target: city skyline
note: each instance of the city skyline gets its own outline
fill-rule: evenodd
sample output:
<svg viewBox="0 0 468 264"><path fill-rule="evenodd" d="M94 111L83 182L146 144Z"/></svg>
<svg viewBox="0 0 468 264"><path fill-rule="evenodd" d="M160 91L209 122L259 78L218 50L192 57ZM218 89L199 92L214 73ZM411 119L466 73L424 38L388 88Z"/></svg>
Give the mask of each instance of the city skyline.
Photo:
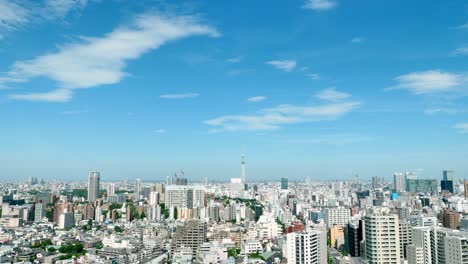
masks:
<svg viewBox="0 0 468 264"><path fill-rule="evenodd" d="M111 1L0 1L0 127L0 173L5 180L26 179L31 176L43 179L84 180L90 171L100 171L104 181L135 179L164 181L166 176L181 168L196 182L204 179L225 181L240 176L239 157L245 152L247 181L288 178L291 182L309 177L313 180L349 179L356 174L367 180L376 175L392 182L394 172L417 172L421 178L440 179L443 170L454 170L458 179L467 176L468 119L466 113L468 82L466 63L468 32L468 7L465 1L455 0L450 4L422 1L360 2L338 1L255 1L197 3L190 1L143 1L133 2Z"/></svg>

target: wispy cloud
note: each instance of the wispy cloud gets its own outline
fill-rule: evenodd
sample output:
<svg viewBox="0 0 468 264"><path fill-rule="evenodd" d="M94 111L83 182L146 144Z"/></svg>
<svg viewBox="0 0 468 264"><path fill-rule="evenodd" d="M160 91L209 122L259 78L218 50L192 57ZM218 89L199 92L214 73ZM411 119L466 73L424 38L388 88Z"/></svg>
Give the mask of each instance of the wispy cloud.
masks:
<svg viewBox="0 0 468 264"><path fill-rule="evenodd" d="M128 61L137 59L147 52L154 50L171 41L197 35L207 35L213 37L219 36L218 30L202 24L193 16L178 16L164 15L151 13L138 16L132 25L120 27L100 38L81 37L79 41L61 46L58 51L42 55L30 60L18 61L13 64L10 71L3 78L3 83L22 82L27 82L36 77L46 77L56 82L58 88L54 91L43 93L31 93L11 95L11 98L21 100L48 101L64 102L70 100L75 90L119 83L127 74L124 70Z"/></svg>
<svg viewBox="0 0 468 264"><path fill-rule="evenodd" d="M459 56L468 55L468 47L461 47L456 49L455 49L452 54L456 56Z"/></svg>
<svg viewBox="0 0 468 264"><path fill-rule="evenodd" d="M296 61L294 60L272 60L272 61L265 62L280 70L282 70L288 72L292 71L296 66Z"/></svg>
<svg viewBox="0 0 468 264"><path fill-rule="evenodd" d="M460 133L468 133L468 123L459 123L455 125L454 128L458 129Z"/></svg>
<svg viewBox="0 0 468 264"><path fill-rule="evenodd" d="M361 104L358 102L344 102L342 103L337 103L314 106L301 106L285 104L272 108L263 109L252 115L233 115L221 116L204 122L204 123L213 127L213 132L230 131L251 131L274 130L280 128L281 126L325 120L331 120L336 119L356 109Z"/></svg>
<svg viewBox="0 0 468 264"><path fill-rule="evenodd" d="M319 99L328 101L335 102L341 101L349 98L350 96L351 98L351 94L343 92L337 91L336 88L332 87L318 92L316 95Z"/></svg>
<svg viewBox="0 0 468 264"><path fill-rule="evenodd" d="M242 56L237 56L239 57L233 57L226 60L227 62L232 63L239 63L241 62L243 58Z"/></svg>
<svg viewBox="0 0 468 264"><path fill-rule="evenodd" d="M8 0L0 0L0 32L12 31L20 29L31 23L35 23L48 20L60 19L65 17L73 11L82 10L87 5L88 1L86 0L56 0L34 1Z"/></svg>
<svg viewBox="0 0 468 264"><path fill-rule="evenodd" d="M247 101L252 102L258 102L266 100L266 97L264 96L253 96L255 97L251 97L247 99Z"/></svg>
<svg viewBox="0 0 468 264"><path fill-rule="evenodd" d="M451 108L429 108L425 110L424 113L428 115L443 114L456 114L460 112L459 110Z"/></svg>
<svg viewBox="0 0 468 264"><path fill-rule="evenodd" d="M331 135L319 135L311 136L308 138L295 138L286 140L286 143L293 144L317 144L326 145L341 146L366 142L374 141L375 138L368 136L364 135L346 134L333 134Z"/></svg>
<svg viewBox="0 0 468 264"><path fill-rule="evenodd" d="M16 1L4 0L0 0L0 30L4 31L8 31L18 29L29 21L30 11L29 9L21 5Z"/></svg>
<svg viewBox="0 0 468 264"><path fill-rule="evenodd" d="M303 8L310 9L317 11L324 11L334 9L338 5L336 1L332 0L308 0L304 3Z"/></svg>
<svg viewBox="0 0 468 264"><path fill-rule="evenodd" d="M320 75L316 73L310 73L308 74L305 75L313 80L320 80Z"/></svg>
<svg viewBox="0 0 468 264"><path fill-rule="evenodd" d="M167 132L167 130L165 129L157 129L153 131L158 134L163 134Z"/></svg>
<svg viewBox="0 0 468 264"><path fill-rule="evenodd" d="M410 91L416 94L427 94L449 92L455 91L461 88L460 86L463 84L467 84L468 78L468 74L461 74L446 72L439 70L430 70L432 71L414 72L399 76L393 79L397 82L397 85L386 89L387 90L402 89Z"/></svg>
<svg viewBox="0 0 468 264"><path fill-rule="evenodd" d="M351 43L360 43L364 42L365 39L361 37L355 37L351 39Z"/></svg>
<svg viewBox="0 0 468 264"><path fill-rule="evenodd" d="M194 98L199 96L199 94L197 93L182 93L178 94L168 94L160 95L160 98L163 99L181 99Z"/></svg>

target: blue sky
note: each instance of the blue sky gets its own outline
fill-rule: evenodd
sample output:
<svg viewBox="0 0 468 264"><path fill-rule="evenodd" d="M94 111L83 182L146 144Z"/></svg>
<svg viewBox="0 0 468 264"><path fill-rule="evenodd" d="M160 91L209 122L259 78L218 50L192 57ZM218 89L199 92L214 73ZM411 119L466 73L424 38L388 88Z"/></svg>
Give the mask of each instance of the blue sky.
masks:
<svg viewBox="0 0 468 264"><path fill-rule="evenodd" d="M453 168L460 179L468 175L468 6L466 1L346 1L342 0L242 1L172 1L50 0L44 1L0 0L0 174L2 179L24 179L30 175L50 179L84 179L90 170L101 170L103 180L130 179L160 180L182 168L189 178L221 180L240 176L240 153L246 153L248 179L277 180L284 176L297 181L309 176L312 180L347 179L357 173L364 179L377 175L390 179L396 171L416 171L424 178L441 178L441 170Z"/></svg>

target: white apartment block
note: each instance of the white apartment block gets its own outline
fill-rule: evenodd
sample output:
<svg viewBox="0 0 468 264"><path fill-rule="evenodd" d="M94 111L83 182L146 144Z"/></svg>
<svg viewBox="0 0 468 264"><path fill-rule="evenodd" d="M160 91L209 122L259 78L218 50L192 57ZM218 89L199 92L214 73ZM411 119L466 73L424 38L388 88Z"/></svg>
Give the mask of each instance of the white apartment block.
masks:
<svg viewBox="0 0 468 264"><path fill-rule="evenodd" d="M398 216L389 212L387 208L376 207L368 210L364 219L365 229L365 245L366 257L369 264L400 264L399 226Z"/></svg>
<svg viewBox="0 0 468 264"><path fill-rule="evenodd" d="M287 234L287 264L327 264L327 247L326 242L327 236L325 232L317 230L302 231L304 232L291 233Z"/></svg>
<svg viewBox="0 0 468 264"><path fill-rule="evenodd" d="M336 224L337 226L345 227L348 223L350 219L351 215L351 214L350 210L346 208L336 207L338 208L325 208L324 210L325 222L329 228Z"/></svg>

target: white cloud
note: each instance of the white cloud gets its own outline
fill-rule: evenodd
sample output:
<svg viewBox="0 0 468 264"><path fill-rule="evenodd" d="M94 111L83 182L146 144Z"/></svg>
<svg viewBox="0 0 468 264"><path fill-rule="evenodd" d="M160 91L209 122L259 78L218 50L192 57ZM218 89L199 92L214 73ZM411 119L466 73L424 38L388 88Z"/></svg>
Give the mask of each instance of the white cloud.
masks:
<svg viewBox="0 0 468 264"><path fill-rule="evenodd" d="M201 24L193 16L172 16L156 14L145 14L137 17L132 25L120 27L102 37L97 38L91 37L81 37L79 41L61 46L58 51L42 55L30 60L18 61L13 64L10 70L3 79L3 82L27 82L36 77L46 77L56 82L58 87L57 91L40 94L35 93L22 95L13 95L12 98L27 100L33 98L37 100L43 99L47 101L66 101L70 99L73 90L117 83L128 74L124 71L127 61L137 59L145 53L158 48L168 42L195 35L205 35L216 37L220 35L214 28ZM68 95L56 98L57 93ZM51 100L48 98L52 95Z"/></svg>
<svg viewBox="0 0 468 264"><path fill-rule="evenodd" d="M270 130L277 129L284 125L288 125L325 120L332 120L340 117L356 109L361 104L358 102L344 102L342 103L336 103L317 106L299 106L286 104L271 108L261 110L255 114L249 115L232 115L222 116L203 122L206 124L214 127L213 132L230 131L247 131Z"/></svg>
<svg viewBox="0 0 468 264"><path fill-rule="evenodd" d="M434 93L449 92L454 91L458 89L460 85L467 82L467 74L459 74L437 70L430 70L432 71L415 72L399 76L393 79L398 83L396 86L388 88L387 90L398 89L404 89L412 92L416 94L429 94Z"/></svg>
<svg viewBox="0 0 468 264"><path fill-rule="evenodd" d="M460 55L460 56L464 55L468 55L468 47L462 47L455 49L456 50L452 53L455 55Z"/></svg>
<svg viewBox="0 0 468 264"><path fill-rule="evenodd" d="M235 57L227 59L226 61L230 63L239 63L241 62L243 58L240 56L236 57Z"/></svg>
<svg viewBox="0 0 468 264"><path fill-rule="evenodd" d="M252 102L258 102L266 100L266 97L264 96L253 96L255 97L251 97L247 99L247 101Z"/></svg>
<svg viewBox="0 0 468 264"><path fill-rule="evenodd" d="M304 5L303 8L310 9L318 11L324 11L333 9L337 6L337 2L333 0L307 0Z"/></svg>
<svg viewBox="0 0 468 264"><path fill-rule="evenodd" d="M17 29L29 21L30 11L29 9L21 5L16 1L4 0L0 0L0 30L5 31L13 30Z"/></svg>
<svg viewBox="0 0 468 264"><path fill-rule="evenodd" d="M292 71L296 66L296 61L292 60L274 60L266 62L266 63L278 69L288 72Z"/></svg>
<svg viewBox="0 0 468 264"><path fill-rule="evenodd" d="M197 93L183 93L179 94L168 94L160 95L160 98L163 99L179 99L194 98L199 96L199 94Z"/></svg>
<svg viewBox="0 0 468 264"><path fill-rule="evenodd" d="M167 132L165 129L156 129L158 130L154 130L154 132L159 134L163 134Z"/></svg>
<svg viewBox="0 0 468 264"><path fill-rule="evenodd" d="M313 80L320 80L320 75L316 73L309 73L311 74L307 74L305 75Z"/></svg>
<svg viewBox="0 0 468 264"><path fill-rule="evenodd" d="M66 16L70 11L84 8L87 4L88 0L47 0L44 8L42 14L43 14L45 18L50 19L62 18Z"/></svg>
<svg viewBox="0 0 468 264"><path fill-rule="evenodd" d="M341 101L350 97L352 95L344 92L337 91L335 88L329 88L318 92L316 95L319 99L328 101L335 102Z"/></svg>
<svg viewBox="0 0 468 264"><path fill-rule="evenodd" d="M46 20L52 20L64 18L73 11L80 10L84 8L87 4L88 0L57 0L35 1L7 0L0 0L0 31L11 31L19 29L30 23L39 22Z"/></svg>
<svg viewBox="0 0 468 264"><path fill-rule="evenodd" d="M71 89L57 89L52 91L43 93L31 93L15 94L9 95L10 100L11 99L17 100L32 101L56 102L66 102L70 100L72 98L73 92Z"/></svg>
<svg viewBox="0 0 468 264"><path fill-rule="evenodd" d="M468 123L459 123L455 125L454 128L458 129L461 133L468 133Z"/></svg>
<svg viewBox="0 0 468 264"><path fill-rule="evenodd" d="M353 43L360 43L364 42L364 38L358 37L354 37L356 38L352 38L351 41Z"/></svg>
<svg viewBox="0 0 468 264"><path fill-rule="evenodd" d="M455 114L459 112L459 110L451 108L429 108L424 111L424 113L428 115L443 114Z"/></svg>

